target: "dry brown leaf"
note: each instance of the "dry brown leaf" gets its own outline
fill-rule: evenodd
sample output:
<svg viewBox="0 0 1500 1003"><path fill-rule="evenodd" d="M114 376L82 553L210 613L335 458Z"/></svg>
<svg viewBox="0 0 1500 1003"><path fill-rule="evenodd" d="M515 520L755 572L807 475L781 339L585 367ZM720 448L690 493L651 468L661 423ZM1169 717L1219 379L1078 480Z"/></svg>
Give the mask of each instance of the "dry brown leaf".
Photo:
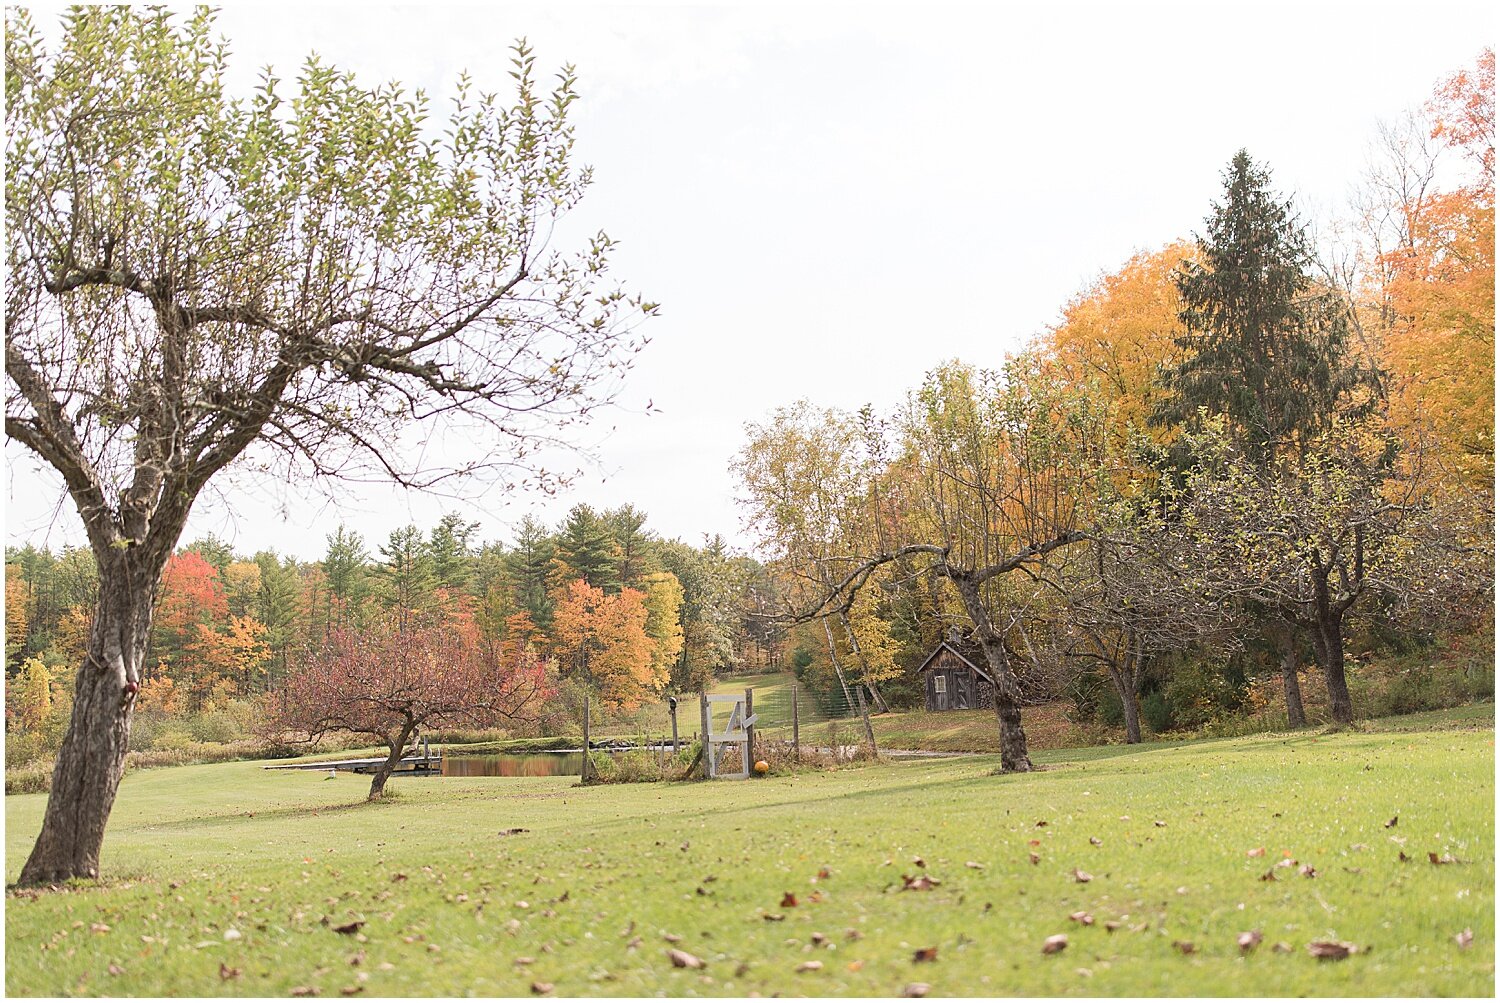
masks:
<svg viewBox="0 0 1500 1003"><path fill-rule="evenodd" d="M517 966L528 966L535 963L535 959L533 957L525 956L520 956L513 959L513 964Z"/></svg>
<svg viewBox="0 0 1500 1003"><path fill-rule="evenodd" d="M1457 859L1447 853L1440 856L1437 853L1429 851L1428 856L1430 862L1434 865L1444 865L1458 863Z"/></svg>
<svg viewBox="0 0 1500 1003"><path fill-rule="evenodd" d="M1092 879L1092 875L1077 868L1073 868L1073 874L1074 880L1079 883L1089 883Z"/></svg>
<svg viewBox="0 0 1500 1003"><path fill-rule="evenodd" d="M918 949L914 952L913 959L913 963L932 962L936 962L938 951L938 946L934 946Z"/></svg>
<svg viewBox="0 0 1500 1003"><path fill-rule="evenodd" d="M667 933L663 935L664 942L675 944L681 942L683 938L679 935L671 933Z"/></svg>
<svg viewBox="0 0 1500 1003"><path fill-rule="evenodd" d="M781 908L797 907L798 901L794 893L790 892L785 892L780 904Z"/></svg>
<svg viewBox="0 0 1500 1003"><path fill-rule="evenodd" d="M1263 940L1263 934L1258 930L1243 932L1237 938L1238 947L1241 953L1248 953L1254 950Z"/></svg>
<svg viewBox="0 0 1500 1003"><path fill-rule="evenodd" d="M1383 827L1386 828L1391 828L1397 825L1399 818L1399 814L1398 814L1385 823Z"/></svg>
<svg viewBox="0 0 1500 1003"><path fill-rule="evenodd" d="M828 867L821 867L817 874L817 878L820 880L825 880L831 877L831 873Z"/></svg>
<svg viewBox="0 0 1500 1003"><path fill-rule="evenodd" d="M915 866L919 868L925 868L926 864L924 858L920 856L913 856L912 861Z"/></svg>
<svg viewBox="0 0 1500 1003"><path fill-rule="evenodd" d="M1044 820L1040 820L1036 822L1036 827L1040 828L1041 827L1046 827L1048 824L1048 822Z"/></svg>
<svg viewBox="0 0 1500 1003"><path fill-rule="evenodd" d="M777 922L784 921L786 917L784 913L764 913L763 916L764 921Z"/></svg>
<svg viewBox="0 0 1500 1003"><path fill-rule="evenodd" d="M1096 837L1089 837L1089 843L1097 847L1102 845L1102 840Z"/></svg>
<svg viewBox="0 0 1500 1003"><path fill-rule="evenodd" d="M365 920L356 920L331 928L337 933L343 935L352 935L358 933L361 928L365 924Z"/></svg>
<svg viewBox="0 0 1500 1003"><path fill-rule="evenodd" d="M1038 853L1032 852L1029 855L1029 862L1033 865L1039 864L1041 858Z"/></svg>
<svg viewBox="0 0 1500 1003"><path fill-rule="evenodd" d="M850 962L846 965L846 970L850 972L859 972L864 966L865 961L858 959Z"/></svg>
<svg viewBox="0 0 1500 1003"><path fill-rule="evenodd" d="M111 963L107 969L107 973L111 976L118 976L124 974L124 969L118 965Z"/></svg>
<svg viewBox="0 0 1500 1003"><path fill-rule="evenodd" d="M1113 933L1122 926L1121 922L1113 920L1105 922L1103 925L1107 932Z"/></svg>
<svg viewBox="0 0 1500 1003"><path fill-rule="evenodd" d="M304 986L295 986L289 991L289 995L296 997L304 997L317 995L318 990L314 987Z"/></svg>
<svg viewBox="0 0 1500 1003"><path fill-rule="evenodd" d="M1400 862L1409 862L1412 858L1405 853L1403 849L1402 851L1398 851L1398 858Z"/></svg>
<svg viewBox="0 0 1500 1003"><path fill-rule="evenodd" d="M921 874L915 877L903 875L903 890L928 891L942 883L925 874Z"/></svg>
<svg viewBox="0 0 1500 1003"><path fill-rule="evenodd" d="M541 981L534 981L531 985L531 992L538 995L543 995L551 993L555 987L553 983Z"/></svg>
<svg viewBox="0 0 1500 1003"><path fill-rule="evenodd" d="M219 968L219 976L222 980L227 981L235 979L239 977L242 971L238 968L229 966L225 963L221 961Z"/></svg>
<svg viewBox="0 0 1500 1003"><path fill-rule="evenodd" d="M340 994L347 997L357 995L363 992L365 987L361 985L346 985L340 988Z"/></svg>
<svg viewBox="0 0 1500 1003"><path fill-rule="evenodd" d="M1358 947L1352 943L1340 941L1314 941L1308 945L1308 951L1314 957L1320 960L1342 960L1358 951Z"/></svg>
<svg viewBox="0 0 1500 1003"><path fill-rule="evenodd" d="M1263 857L1266 853L1266 849L1263 847L1258 847L1246 851L1246 856L1252 858Z"/></svg>
<svg viewBox="0 0 1500 1003"><path fill-rule="evenodd" d="M1197 949L1194 943L1190 941L1177 940L1173 942L1172 946L1184 955L1189 955L1195 953Z"/></svg>
<svg viewBox="0 0 1500 1003"><path fill-rule="evenodd" d="M799 973L822 970L823 966L823 962L816 960L804 961L795 967L794 971Z"/></svg>
<svg viewBox="0 0 1500 1003"><path fill-rule="evenodd" d="M1074 912L1069 915L1069 919L1086 926L1093 925L1095 919L1090 913L1080 910Z"/></svg>
<svg viewBox="0 0 1500 1003"><path fill-rule="evenodd" d="M1272 949L1274 953L1291 953L1293 949L1291 944L1284 942L1277 942Z"/></svg>
<svg viewBox="0 0 1500 1003"><path fill-rule="evenodd" d="M970 860L972 861L966 861L965 866L971 869L981 870L985 868L985 864Z"/></svg>
<svg viewBox="0 0 1500 1003"><path fill-rule="evenodd" d="M667 954L673 966L679 968L685 968L700 969L705 967L705 962L700 958L688 952L674 948L668 950Z"/></svg>
<svg viewBox="0 0 1500 1003"><path fill-rule="evenodd" d="M929 984L916 982L905 985L900 995L904 998L922 998L927 996L931 988Z"/></svg>
<svg viewBox="0 0 1500 1003"><path fill-rule="evenodd" d="M1045 955L1055 954L1065 949L1068 945L1068 937L1064 934L1058 934L1047 937L1044 941L1041 952Z"/></svg>
<svg viewBox="0 0 1500 1003"><path fill-rule="evenodd" d="M1466 928L1456 936L1455 941L1461 949L1469 948L1473 940L1473 934L1471 928Z"/></svg>
<svg viewBox="0 0 1500 1003"><path fill-rule="evenodd" d="M1155 820L1153 824L1156 827L1166 827L1167 823L1162 820Z"/></svg>
<svg viewBox="0 0 1500 1003"><path fill-rule="evenodd" d="M1317 878L1317 871L1312 865L1308 864L1309 865L1304 865L1299 869L1299 873L1306 878Z"/></svg>

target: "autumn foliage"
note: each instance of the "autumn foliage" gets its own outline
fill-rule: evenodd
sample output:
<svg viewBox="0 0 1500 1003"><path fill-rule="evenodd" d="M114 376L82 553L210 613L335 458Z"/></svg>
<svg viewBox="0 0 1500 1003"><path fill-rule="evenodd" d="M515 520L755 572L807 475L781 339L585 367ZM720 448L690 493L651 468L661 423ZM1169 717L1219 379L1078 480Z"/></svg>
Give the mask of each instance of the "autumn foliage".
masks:
<svg viewBox="0 0 1500 1003"><path fill-rule="evenodd" d="M339 628L298 658L273 718L275 728L309 742L334 731L372 737L389 749L391 767L420 728L489 727L529 718L548 694L542 662L525 652L504 661L486 654L472 616L462 603L452 603L447 612L419 619L388 617L359 630ZM370 796L379 796L386 774L378 774Z"/></svg>

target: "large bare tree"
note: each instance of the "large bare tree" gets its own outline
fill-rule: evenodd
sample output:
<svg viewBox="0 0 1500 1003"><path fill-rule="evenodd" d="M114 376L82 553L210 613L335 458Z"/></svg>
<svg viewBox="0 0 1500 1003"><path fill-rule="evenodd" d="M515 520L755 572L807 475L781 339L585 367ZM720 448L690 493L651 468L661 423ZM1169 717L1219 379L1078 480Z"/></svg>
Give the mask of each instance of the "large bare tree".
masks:
<svg viewBox="0 0 1500 1003"><path fill-rule="evenodd" d="M433 122L426 97L392 84L371 88L311 57L290 91L268 70L252 93L236 98L225 92L227 50L205 8L188 17L123 7L77 7L64 16L62 43L50 48L23 11L6 16L6 434L58 472L82 522L99 569L99 599L39 838L19 878L30 885L96 875L103 831L118 787L160 576L198 496L221 473L236 467L257 479L375 478L418 488L465 473L504 486L536 481L538 447L612 398L641 341L631 329L655 309L608 278L610 239L600 232L571 254L549 247L555 225L578 203L591 177L573 158L574 73L566 67L550 89L538 87L531 50L515 48L511 99L480 92L461 77L446 121Z"/></svg>

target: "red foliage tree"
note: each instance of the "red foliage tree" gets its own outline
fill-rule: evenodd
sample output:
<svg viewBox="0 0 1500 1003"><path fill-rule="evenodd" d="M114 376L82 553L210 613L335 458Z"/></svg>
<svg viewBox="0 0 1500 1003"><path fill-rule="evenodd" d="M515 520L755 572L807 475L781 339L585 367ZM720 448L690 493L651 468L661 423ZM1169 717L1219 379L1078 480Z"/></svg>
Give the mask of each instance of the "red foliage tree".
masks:
<svg viewBox="0 0 1500 1003"><path fill-rule="evenodd" d="M328 733L340 731L373 737L388 748L388 756L374 774L368 799L377 800L407 745L421 727L485 727L528 719L528 712L547 696L543 665L537 658L517 652L502 660L485 656L471 616L462 608L446 617L429 617L399 630L393 620L358 629L336 628L291 667L284 706L274 712L273 723L278 730L313 741Z"/></svg>

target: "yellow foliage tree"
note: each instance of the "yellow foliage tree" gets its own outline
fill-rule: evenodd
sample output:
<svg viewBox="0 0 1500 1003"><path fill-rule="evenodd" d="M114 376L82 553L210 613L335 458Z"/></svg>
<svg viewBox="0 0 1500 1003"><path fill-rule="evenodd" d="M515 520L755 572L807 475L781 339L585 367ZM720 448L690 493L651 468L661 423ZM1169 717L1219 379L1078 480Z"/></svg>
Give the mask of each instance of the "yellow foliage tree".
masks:
<svg viewBox="0 0 1500 1003"><path fill-rule="evenodd" d="M39 658L31 657L24 661L19 671L6 685L7 718L12 728L28 732L38 731L48 717L52 708L51 677L49 671Z"/></svg>

